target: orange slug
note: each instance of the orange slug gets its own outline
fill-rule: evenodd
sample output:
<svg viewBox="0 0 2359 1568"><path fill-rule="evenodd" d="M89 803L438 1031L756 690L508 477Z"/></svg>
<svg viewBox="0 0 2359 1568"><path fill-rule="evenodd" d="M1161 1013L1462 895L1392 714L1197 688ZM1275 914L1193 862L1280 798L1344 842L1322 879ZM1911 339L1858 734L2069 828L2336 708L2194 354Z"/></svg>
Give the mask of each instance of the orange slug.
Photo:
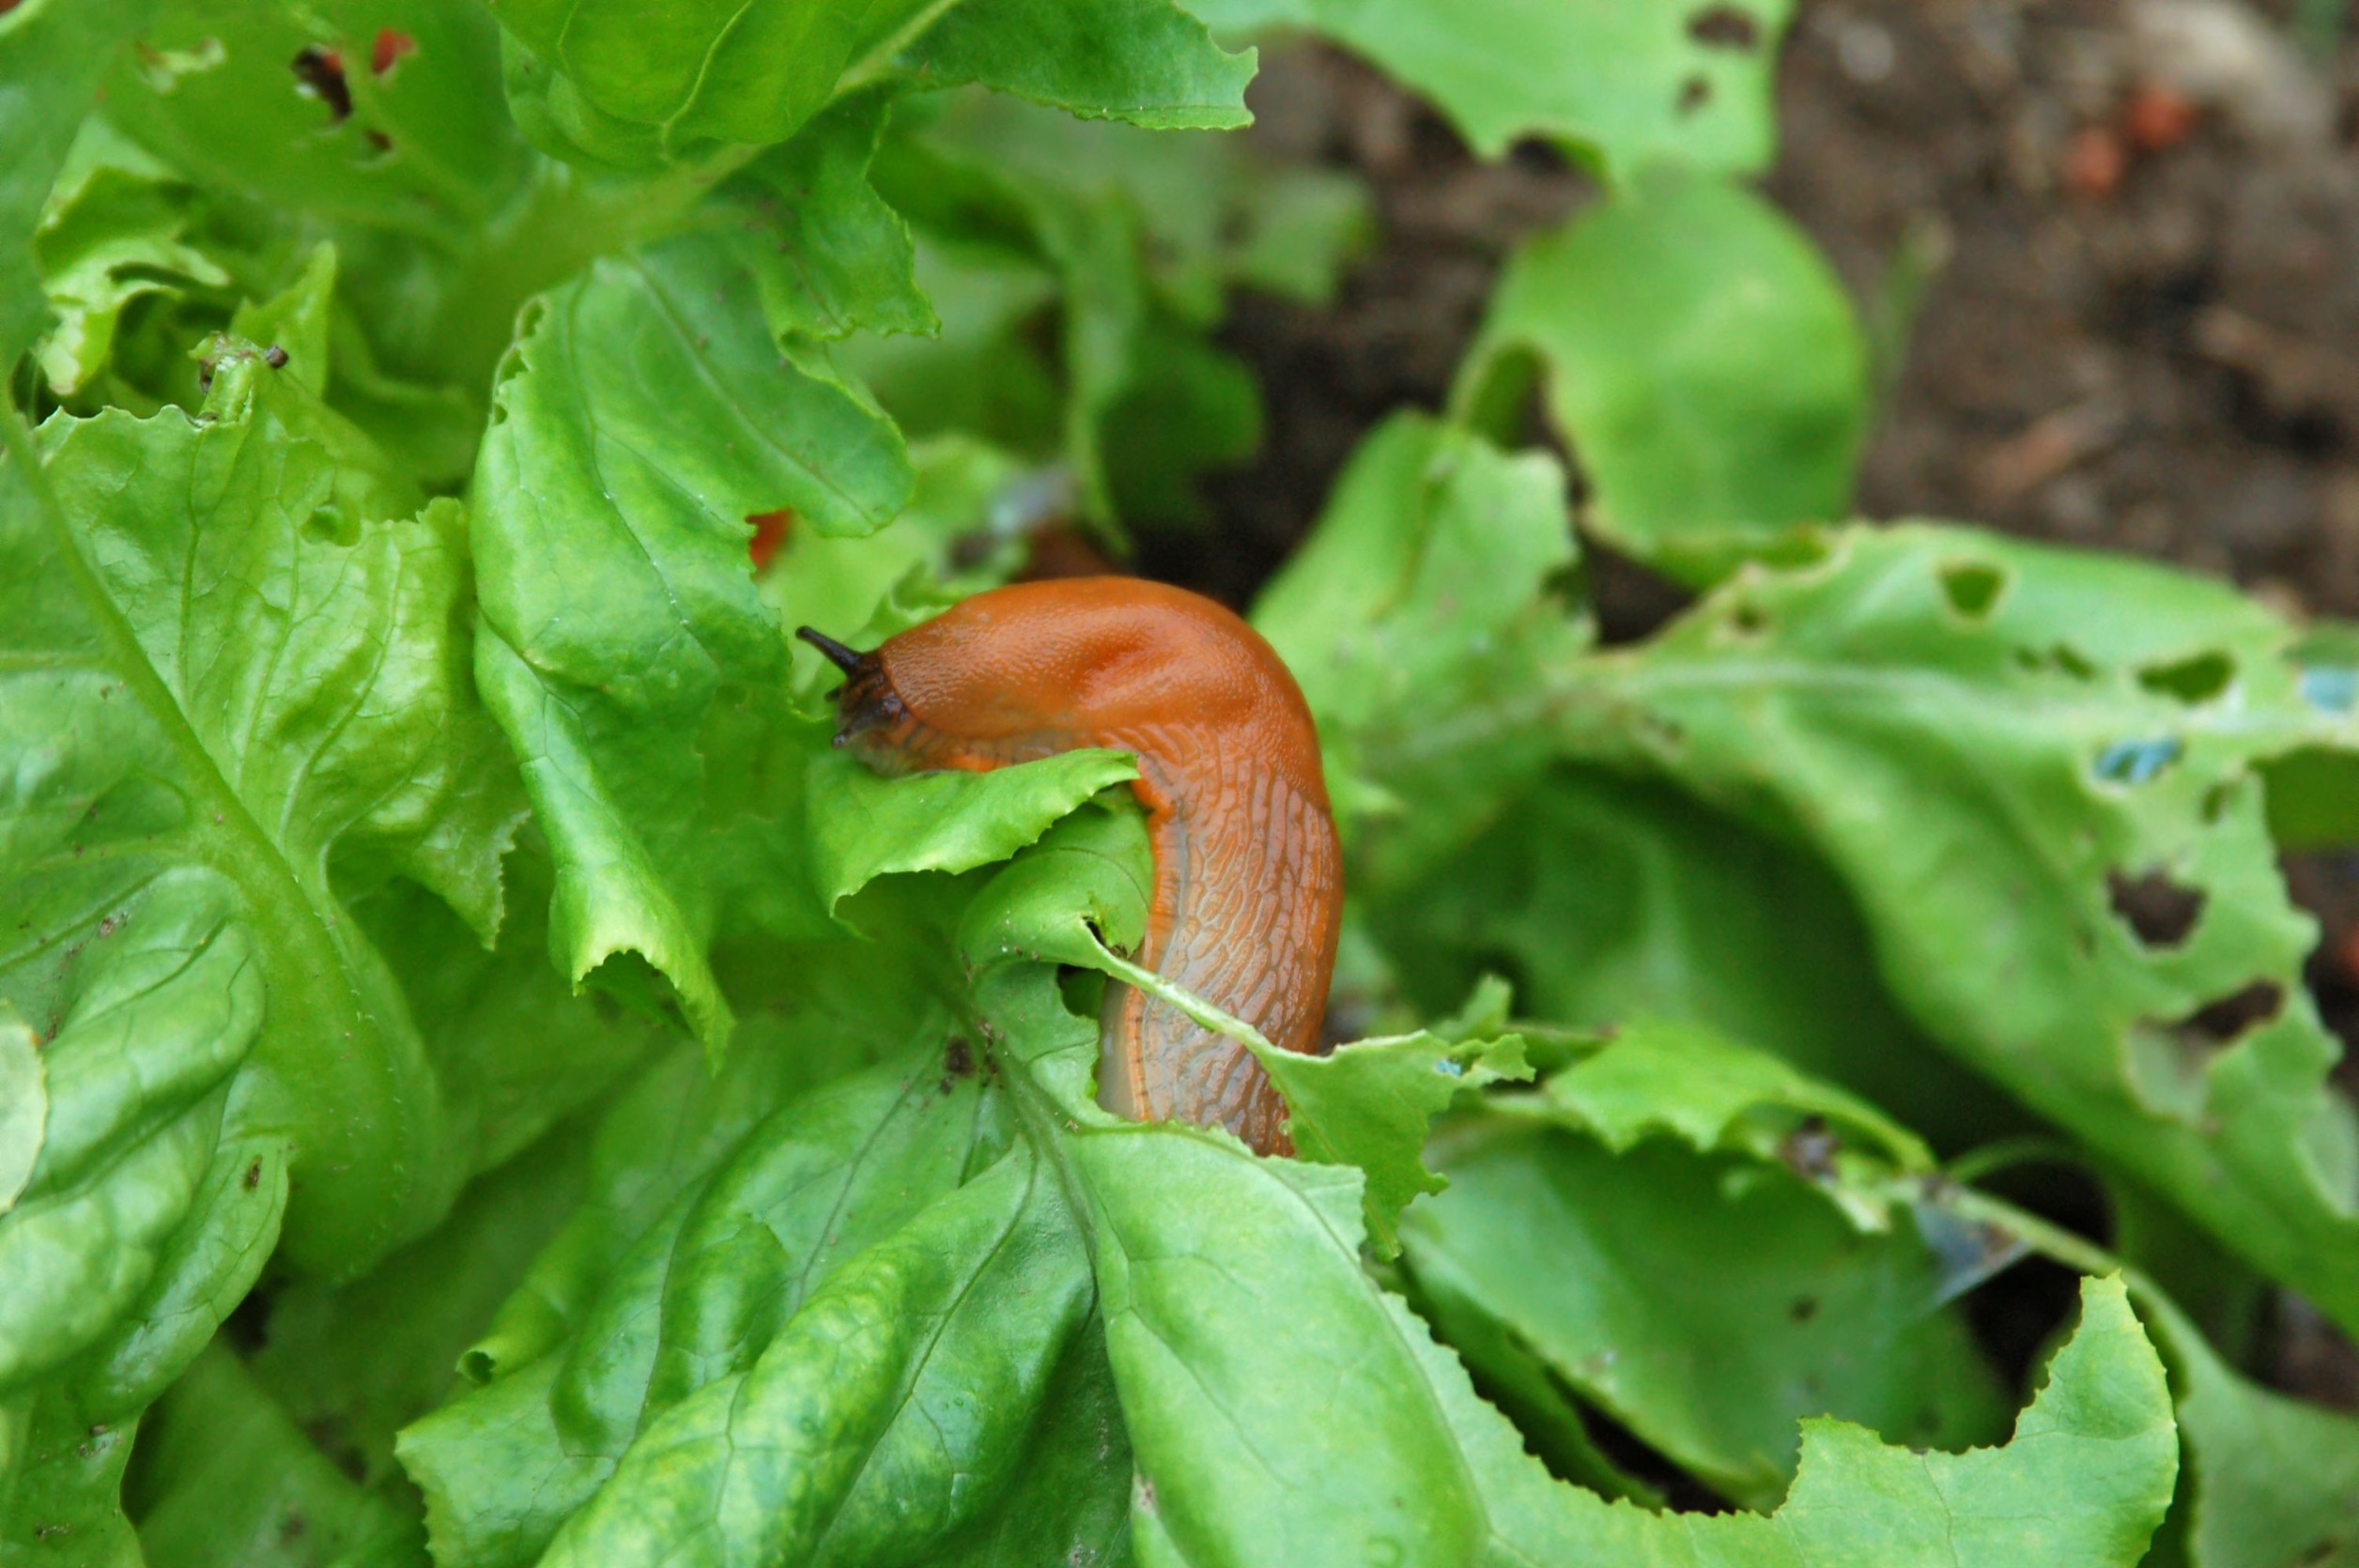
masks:
<svg viewBox="0 0 2359 1568"><path fill-rule="evenodd" d="M1108 576L1016 584L979 594L862 654L805 627L797 633L844 670L836 742L881 771L987 770L1086 746L1132 751L1141 773L1132 788L1148 813L1156 883L1137 962L1292 1052L1317 1051L1342 912L1341 861L1313 721L1298 686L1268 642L1224 607L1176 587ZM1103 1011L1098 1098L1107 1109L1136 1120L1178 1119L1226 1127L1260 1153L1289 1152L1281 1099L1249 1050L1200 1027L1175 1008L1128 986L1109 985Z"/></svg>

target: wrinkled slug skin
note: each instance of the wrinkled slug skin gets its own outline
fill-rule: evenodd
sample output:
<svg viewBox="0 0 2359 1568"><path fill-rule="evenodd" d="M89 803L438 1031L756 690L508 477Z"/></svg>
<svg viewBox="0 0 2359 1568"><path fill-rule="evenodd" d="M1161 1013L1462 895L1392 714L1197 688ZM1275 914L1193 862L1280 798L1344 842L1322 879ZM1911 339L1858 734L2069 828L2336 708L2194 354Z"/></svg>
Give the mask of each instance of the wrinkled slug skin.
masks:
<svg viewBox="0 0 2359 1568"><path fill-rule="evenodd" d="M1149 813L1156 883L1139 962L1295 1053L1317 1050L1339 931L1342 865L1313 722L1296 684L1268 643L1234 614L1207 599L1168 586L1130 578L1102 577L1020 584L979 594L864 655L840 698L842 744L885 771L993 768L1084 746L1133 751L1142 776L1133 788ZM1225 1125L1259 1152L1286 1152L1282 1103L1252 1053L1142 992L1108 986L1099 1081L1101 1102L1123 1116Z"/></svg>

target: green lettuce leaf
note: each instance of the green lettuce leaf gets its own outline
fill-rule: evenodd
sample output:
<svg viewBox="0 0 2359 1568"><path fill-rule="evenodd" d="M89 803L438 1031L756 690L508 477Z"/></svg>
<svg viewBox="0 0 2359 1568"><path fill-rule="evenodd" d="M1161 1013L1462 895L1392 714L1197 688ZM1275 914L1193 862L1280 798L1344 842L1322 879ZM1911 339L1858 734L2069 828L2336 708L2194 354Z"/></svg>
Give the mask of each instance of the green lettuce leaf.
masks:
<svg viewBox="0 0 2359 1568"><path fill-rule="evenodd" d="M1636 1027L1531 1094L1496 1097L1447 1124L1435 1154L1450 1188L1407 1215L1402 1229L1416 1291L1450 1324L1481 1326L1465 1352L1489 1378L1515 1383L1524 1357L1716 1490L1748 1506L1773 1508L1795 1475L1797 1419L1832 1414L1921 1446L1954 1447L1997 1437L2003 1414L1996 1378L1948 1300L1954 1292L1945 1262L1890 1212L1894 1157L1922 1165L1922 1147L1870 1109L1765 1054Z"/></svg>
<svg viewBox="0 0 2359 1568"><path fill-rule="evenodd" d="M1800 838L1843 879L1868 924L1884 981L1933 1038L2202 1222L2220 1240L2346 1323L2359 1321L2359 1151L2349 1105L2323 1082L2336 1052L2298 976L2315 928L2287 901L2269 835L2267 770L2280 759L2348 755L2348 722L2294 659L2291 629L2226 589L2143 565L2014 544L1969 530L1916 526L1842 534L1817 565L1742 576L1647 648L1598 660L1559 713L1570 750L1673 779L1706 801Z"/></svg>
<svg viewBox="0 0 2359 1568"><path fill-rule="evenodd" d="M422 1514L393 1458L397 1431L462 1391L458 1359L480 1336L532 1260L578 1209L586 1194L591 1140L578 1118L471 1184L443 1223L356 1279L333 1283L318 1278L282 1282L253 1304L242 1321L246 1374L335 1466L415 1517Z"/></svg>
<svg viewBox="0 0 2359 1568"><path fill-rule="evenodd" d="M912 433L964 429L1045 459L1061 452L1084 501L1101 521L1116 515L1148 524L1201 524L1207 517L1194 484L1198 472L1250 456L1262 436L1258 391L1241 361L1203 338L1223 318L1231 288L1249 285L1304 299L1323 298L1369 233L1368 198L1355 181L1328 172L1276 166L1241 139L1163 135L1125 124L1087 123L1006 97L971 92L902 102L879 164L879 181L926 239L920 264L949 325L942 345L878 344L856 346L853 359ZM1063 326L1053 353L1043 353L1036 316L1053 297Z"/></svg>
<svg viewBox="0 0 2359 1568"><path fill-rule="evenodd" d="M479 1151L454 1139L435 1063L347 899L398 876L430 888L487 939L501 917L500 860L522 803L465 677L463 535L452 502L426 507L350 430L247 344L217 346L204 413L52 421L45 470L29 485L32 445L12 426L18 463L0 485L0 575L10 599L0 749L16 786L0 804L0 876L18 918L0 967L0 992L39 1035L47 1112L29 1178L0 1223L0 1389L32 1401L30 1456L14 1502L69 1527L120 1533L114 1498L131 1424L251 1286L280 1236L298 1267L349 1269L438 1218ZM60 1434L110 1431L104 1445Z"/></svg>
<svg viewBox="0 0 2359 1568"><path fill-rule="evenodd" d="M424 1537L414 1517L359 1484L312 1444L228 1348L217 1343L196 1360L159 1407L144 1434L142 1487L147 1494L139 1523L139 1550L151 1568L298 1568L325 1561L344 1568L424 1568Z"/></svg>
<svg viewBox="0 0 2359 1568"><path fill-rule="evenodd" d="M477 679L517 752L558 869L549 941L552 961L577 984L617 954L636 955L668 984L695 1032L717 1052L732 1022L705 956L714 918L700 733L723 688L775 693L789 668L782 628L756 592L747 554L748 516L784 507L822 533L861 533L882 526L908 496L912 475L897 431L858 394L804 356L781 355L760 312L763 284L743 255L702 234L600 263L536 306L498 389L472 495L484 628Z"/></svg>
<svg viewBox="0 0 2359 1568"><path fill-rule="evenodd" d="M2137 1294L2138 1304L2171 1364L2179 1392L2178 1415L2193 1470L2192 1518L2187 1530L2187 1557L2192 1568L2267 1568L2294 1563L2342 1568L2359 1558L2359 1419L2270 1391L2233 1372L2175 1305L2150 1289Z"/></svg>
<svg viewBox="0 0 2359 1568"><path fill-rule="evenodd" d="M994 1098L976 1075L971 1046L946 1049L947 1014L924 1008L894 1062L797 1099L738 1070L730 1093L739 1106L765 1088L776 1110L764 1119L735 1113L718 1135L682 1120L680 1112L726 1101L716 1096L626 1098L607 1138L626 1139L649 1117L672 1135L655 1172L609 1155L593 1189L590 1217L616 1207L646 1217L635 1235L612 1225L600 1260L584 1257L594 1238L568 1228L529 1273L520 1304L504 1313L469 1362L498 1374L486 1387L427 1418L401 1437L399 1454L425 1491L438 1560L450 1563L533 1561L574 1511L601 1497L636 1444L681 1402L748 1373L794 1320L801 1307L846 1260L889 1237L1007 1145ZM520 1330L547 1311L547 1277L578 1280L566 1318L528 1360ZM620 1502L626 1518L646 1504ZM945 1065L963 1050L964 1067Z"/></svg>
<svg viewBox="0 0 2359 1568"><path fill-rule="evenodd" d="M1366 1222L1372 1249L1380 1258L1398 1254L1396 1222L1401 1210L1419 1194L1439 1191L1447 1184L1425 1166L1422 1154L1431 1122L1461 1094L1493 1083L1530 1077L1520 1037L1453 1041L1421 1030L1412 1035L1350 1042L1321 1057L1272 1050L1256 1053L1287 1104L1287 1130L1300 1159L1321 1163L1356 1165L1365 1174Z"/></svg>
<svg viewBox="0 0 2359 1568"><path fill-rule="evenodd" d="M522 805L467 682L460 516L447 500L408 516L417 499L349 430L246 344L220 347L206 414L52 422L45 505L18 490L8 515L19 729L10 743L29 789L13 802L8 871L22 919L9 994L45 1037L53 1107L45 1161L61 1186L102 1150L131 1146L228 1076L250 1044L284 1102L268 1115L312 1169L290 1216L289 1244L305 1262L348 1268L439 1212L464 1171L425 1154L444 1146L434 1072L382 960L346 913L345 898L398 874L434 890L486 938L501 918L500 859ZM58 1113L67 1035L96 1027L90 1068L136 1076L88 1082L89 1108L67 1123ZM132 959L154 944L194 968ZM71 948L83 959L60 970L39 956ZM140 996L150 1019L117 1011Z"/></svg>
<svg viewBox="0 0 2359 1568"><path fill-rule="evenodd" d="M577 272L589 258L677 226L702 186L588 177L532 152L501 102L499 23L474 0L338 0L304 5L194 0L166 8L104 84L108 120L197 189L195 244L252 299L267 299L293 285L323 238L340 254L331 402L439 488L463 481L486 417L486 393L523 301ZM172 334L151 343L126 380L153 400L193 402L170 377L182 343Z"/></svg>
<svg viewBox="0 0 2359 1568"><path fill-rule="evenodd" d="M1171 0L1106 0L1091 5L1066 0L961 0L913 41L897 62L923 84L978 84L1089 119L1119 119L1149 130L1230 130L1251 123L1243 94L1257 66L1256 51L1229 54L1217 48L1204 25Z"/></svg>
<svg viewBox="0 0 2359 1568"><path fill-rule="evenodd" d="M1591 5L1517 0L1196 0L1196 14L1223 30L1279 26L1314 29L1353 50L1433 103L1483 157L1499 157L1516 141L1535 135L1566 143L1618 180L1657 162L1738 173L1765 169L1772 157L1774 67L1780 41L1794 9L1789 0L1744 0L1743 4L1698 5L1689 0L1640 0L1632 4Z"/></svg>
<svg viewBox="0 0 2359 1568"><path fill-rule="evenodd" d="M1842 285L1805 235L1764 199L1733 183L1667 176L1646 179L1519 249L1499 283L1454 396L1460 410L1488 429L1514 430L1534 373L1543 379L1550 421L1577 453L1587 489L1583 521L1603 539L1656 568L1690 582L1713 582L1747 559L1793 549L1796 527L1845 518L1870 412L1867 344Z"/></svg>
<svg viewBox="0 0 2359 1568"><path fill-rule="evenodd" d="M1318 719L1352 840L1355 885L1382 885L1409 879L1468 838L1548 761L1552 745L1543 726L1503 730L1478 753L1457 751L1426 760L1421 737L1438 715L1511 710L1542 693L1587 643L1586 634L1550 590L1576 560L1560 468L1543 453L1505 454L1478 436L1413 413L1382 423L1354 453L1311 536L1260 594L1252 620L1287 662ZM1369 777L1383 792L1359 795L1365 822L1350 818L1354 777Z"/></svg>
<svg viewBox="0 0 2359 1568"><path fill-rule="evenodd" d="M1843 884L1792 842L1703 807L1672 787L1560 763L1513 799L1498 818L1423 874L1397 884L1377 881L1382 867L1369 861L1355 885L1399 980L1424 1007L1441 1007L1488 971L1518 976L1517 998L1529 1017L1598 1030L1650 1017L1695 1024L1764 1047L1821 1079L1842 1084L1949 1151L2031 1129L2028 1113L1943 1052L1902 1010L1879 976L1870 936ZM1407 745L1424 738L1412 723L1400 730Z"/></svg>
<svg viewBox="0 0 2359 1568"><path fill-rule="evenodd" d="M654 21L628 5L527 0L503 6L509 102L535 143L555 156L610 167L722 166L794 135L839 95L890 77L924 86L977 83L1092 117L1114 117L1158 129L1225 128L1249 123L1241 98L1255 57L1224 54L1202 25L1167 0L1118 0L1109 7L1067 0L970 0L946 5L900 0L877 7L829 0L817 5L693 6Z"/></svg>
<svg viewBox="0 0 2359 1568"><path fill-rule="evenodd" d="M66 398L96 378L110 359L118 324L131 302L146 296L177 293L193 286L220 288L229 276L205 254L185 242L190 192L170 169L95 115L85 121L44 209L33 245L50 307L58 318L37 350L43 377L55 395Z"/></svg>
<svg viewBox="0 0 2359 1568"><path fill-rule="evenodd" d="M114 56L157 8L148 0L27 0L0 15L0 372L9 373L40 332L48 312L41 279L30 251L45 208L86 111Z"/></svg>
<svg viewBox="0 0 2359 1568"><path fill-rule="evenodd" d="M876 1565L940 1562L1014 1482L1026 1434L1091 1303L1084 1246L1053 1178L1026 1150L1010 1155L847 1263L802 1300L751 1366L713 1378L644 1427L606 1488L562 1530L542 1560L552 1565L783 1560Z"/></svg>

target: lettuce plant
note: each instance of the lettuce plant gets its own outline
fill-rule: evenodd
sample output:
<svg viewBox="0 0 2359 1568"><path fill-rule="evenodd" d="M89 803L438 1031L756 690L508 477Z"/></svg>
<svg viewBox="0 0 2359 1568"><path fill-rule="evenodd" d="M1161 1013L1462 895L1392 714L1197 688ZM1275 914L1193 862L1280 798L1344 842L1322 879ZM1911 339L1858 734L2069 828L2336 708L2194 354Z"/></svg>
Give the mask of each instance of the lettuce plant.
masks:
<svg viewBox="0 0 2359 1568"><path fill-rule="evenodd" d="M1429 0L799 0L651 8L608 0L14 0L0 16L0 1565L1423 1564L2321 1564L2359 1559L2359 1422L2263 1387L2258 1325L2282 1298L2359 1332L2359 1136L2301 969L2317 930L2288 899L2275 856L2359 838L2359 641L2161 568L2019 544L1959 524L1845 522L1873 380L1867 335L1812 246L1742 182L1770 153L1769 75L1787 5ZM1214 336L1240 288L1326 300L1369 223L1351 179L1262 162L1240 138L1256 52L1320 35L1422 93L1484 155L1538 136L1596 173L1598 201L1510 259L1445 409L1399 411L1367 434L1305 542L1251 607L1317 713L1348 848L1349 907L1329 1056L1271 1058L1299 1154L1257 1159L1224 1132L1118 1120L1094 1102L1097 996L1142 931L1149 866L1127 755L1087 750L992 774L878 778L829 746L828 673L784 634L803 621L866 643L1014 574L1043 519L1120 550L1129 529L1216 528L1193 483L1259 438L1260 390ZM1693 589L1694 606L1641 644L1597 644L1582 541L1601 541ZM1977 1334L1972 1294L2028 1257L2081 1279L2028 1377ZM2106 1198L2103 1235L2043 1219L2030 1175L2063 1167Z"/></svg>

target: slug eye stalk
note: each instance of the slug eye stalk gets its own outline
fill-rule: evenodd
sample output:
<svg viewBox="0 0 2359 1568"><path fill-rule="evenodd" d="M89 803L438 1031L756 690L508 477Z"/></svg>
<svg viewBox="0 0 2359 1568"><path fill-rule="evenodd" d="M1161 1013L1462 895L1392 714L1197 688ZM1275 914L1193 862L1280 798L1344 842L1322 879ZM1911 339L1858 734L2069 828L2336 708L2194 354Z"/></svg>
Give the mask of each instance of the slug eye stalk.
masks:
<svg viewBox="0 0 2359 1568"><path fill-rule="evenodd" d="M798 627L795 636L816 649L848 676L857 676L872 656L855 650L809 626Z"/></svg>
<svg viewBox="0 0 2359 1568"><path fill-rule="evenodd" d="M833 694L840 722L832 743L840 748L853 744L866 731L898 726L905 716L905 709L886 676L877 652L861 653L808 626L798 627L795 636L812 646L846 675L846 684Z"/></svg>

